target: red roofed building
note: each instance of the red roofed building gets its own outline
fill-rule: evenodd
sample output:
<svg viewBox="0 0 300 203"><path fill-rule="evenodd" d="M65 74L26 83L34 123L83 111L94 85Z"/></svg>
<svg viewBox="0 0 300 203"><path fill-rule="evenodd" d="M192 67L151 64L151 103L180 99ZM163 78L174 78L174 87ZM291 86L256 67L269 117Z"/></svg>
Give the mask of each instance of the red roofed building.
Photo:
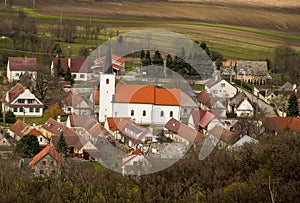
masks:
<svg viewBox="0 0 300 203"><path fill-rule="evenodd" d="M17 120L9 129L8 132L11 137L18 141L19 140L25 135L29 135L28 134L30 131L31 130L29 126L22 121L21 120Z"/></svg>
<svg viewBox="0 0 300 203"><path fill-rule="evenodd" d="M64 96L62 100L62 108L64 113L68 115L72 114L81 115L90 115L91 113L91 109L90 107L85 100L83 100L81 96L78 94L76 94L71 91L68 91Z"/></svg>
<svg viewBox="0 0 300 203"><path fill-rule="evenodd" d="M8 57L7 70L7 77L9 82L16 81L20 80L20 76L27 72L34 78L38 77L37 76L38 67L36 58L18 57Z"/></svg>
<svg viewBox="0 0 300 203"><path fill-rule="evenodd" d="M6 112L10 110L17 116L27 116L34 117L32 116L38 117L42 117L43 113L43 103L36 98L34 94L32 94L30 90L26 88L19 83L17 83L11 90L6 93L4 97L0 100L2 104L2 109L6 111Z"/></svg>
<svg viewBox="0 0 300 203"><path fill-rule="evenodd" d="M277 133L281 133L285 131L291 131L299 133L300 131L300 118L296 117L266 117L262 119L262 123L265 128L267 132Z"/></svg>
<svg viewBox="0 0 300 203"><path fill-rule="evenodd" d="M29 165L34 171L35 176L50 176L55 177L59 176L61 172L61 168L65 165L65 161L63 157L55 150L55 147L51 146L47 146L35 156L33 158L29 164Z"/></svg>
<svg viewBox="0 0 300 203"><path fill-rule="evenodd" d="M220 124L219 115L217 111L207 110L193 110L190 117L188 122L190 127L192 127L195 129L200 131L201 130L209 131L211 129L215 126L219 124Z"/></svg>
<svg viewBox="0 0 300 203"><path fill-rule="evenodd" d="M39 131L35 128L31 129L28 133L28 135L35 135L37 138L40 146L43 147L44 147L49 144L49 139L48 139Z"/></svg>
<svg viewBox="0 0 300 203"><path fill-rule="evenodd" d="M89 77L88 64L85 58L55 58L52 60L51 69L51 74L54 75L59 59L60 61L62 70L65 72L66 72L69 67L70 69L70 71L73 77L75 82L83 81L87 81Z"/></svg>
<svg viewBox="0 0 300 203"><path fill-rule="evenodd" d="M125 64L126 60L124 58L116 56L117 55L112 54L111 56L112 60L112 66L113 70L116 74L117 75L121 74L119 73L125 70ZM100 71L101 72L104 72L105 61L106 57L104 56L99 58L98 58L94 61L94 65L91 68L93 72L94 75L98 75Z"/></svg>
<svg viewBox="0 0 300 203"><path fill-rule="evenodd" d="M187 144L198 144L200 140L204 138L204 135L193 128L189 127L188 126L173 118L172 118L166 123L165 127L168 131L168 132L164 134L168 137L169 137L176 142L183 142Z"/></svg>

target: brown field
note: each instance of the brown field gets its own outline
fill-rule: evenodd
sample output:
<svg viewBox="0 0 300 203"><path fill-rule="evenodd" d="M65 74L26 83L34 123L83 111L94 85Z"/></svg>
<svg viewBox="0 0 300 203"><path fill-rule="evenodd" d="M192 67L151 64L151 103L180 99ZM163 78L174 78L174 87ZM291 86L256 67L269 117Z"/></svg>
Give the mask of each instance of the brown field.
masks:
<svg viewBox="0 0 300 203"><path fill-rule="evenodd" d="M216 25L223 25L267 32L284 34L285 35L300 36L300 0L267 0L263 1L259 0L164 0L161 1L155 0L142 1L138 0L104 0L96 2L92 0L53 0L49 1L41 0L36 0L37 12L42 14L58 16L62 13L63 17L78 17L96 19L135 20L155 21L166 22L163 24L151 23L153 24L143 24L121 23L117 22L111 23L107 23L108 26L128 29L128 27L135 27L141 28L146 27L165 28L190 35L194 39L199 35L202 39L217 40L224 40L225 45L232 40L243 43L250 46L255 50L255 46L263 46L267 49L283 44L292 45L295 49L300 50L300 39L290 39L273 36L269 36L246 32L226 29L192 25L180 24L173 24L168 22L179 22L208 23ZM20 4L23 0L14 0Z"/></svg>

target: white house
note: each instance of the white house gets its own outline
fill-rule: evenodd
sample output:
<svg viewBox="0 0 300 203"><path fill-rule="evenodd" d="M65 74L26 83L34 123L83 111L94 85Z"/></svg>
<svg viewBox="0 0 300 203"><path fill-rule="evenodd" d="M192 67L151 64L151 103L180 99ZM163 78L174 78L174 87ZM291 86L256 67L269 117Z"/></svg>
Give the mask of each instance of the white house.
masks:
<svg viewBox="0 0 300 203"><path fill-rule="evenodd" d="M150 170L150 166L151 168L152 166L150 162L146 157L141 150L137 149L138 150L135 150L131 153L127 155L125 155L122 159L121 167L123 176L124 175L126 174L129 175L140 175L145 173Z"/></svg>
<svg viewBox="0 0 300 203"><path fill-rule="evenodd" d="M232 85L228 82L226 80L222 79L221 75L219 71L215 71L217 72L214 72L213 77L209 79L209 80L205 82L205 91L219 98L230 98L234 96L237 92L237 89Z"/></svg>
<svg viewBox="0 0 300 203"><path fill-rule="evenodd" d="M43 147L47 146L50 143L48 138L47 138L39 131L35 128L32 128L28 133L28 135L35 135L37 138L40 146Z"/></svg>
<svg viewBox="0 0 300 203"><path fill-rule="evenodd" d="M79 94L74 93L71 91L69 91L69 92L65 94L61 102L62 104L62 109L64 113L68 115L72 114L79 115L91 115L91 109L89 105L85 102Z"/></svg>
<svg viewBox="0 0 300 203"><path fill-rule="evenodd" d="M218 112L210 110L193 110L189 118L188 122L188 126L204 133L208 131L216 126L221 124L221 122L219 119L219 117Z"/></svg>
<svg viewBox="0 0 300 203"><path fill-rule="evenodd" d="M254 114L254 108L251 101L249 99L244 92L240 92L232 98L230 100L228 104L228 111L237 115L237 117L252 117Z"/></svg>
<svg viewBox="0 0 300 203"><path fill-rule="evenodd" d="M57 67L58 62L60 61L61 67L64 72L66 72L69 67L70 69L70 71L73 77L75 82L82 82L87 81L90 77L91 75L89 74L87 61L86 60L85 58L53 58L51 66L51 74L54 75Z"/></svg>
<svg viewBox="0 0 300 203"><path fill-rule="evenodd" d="M6 112L10 110L13 111L16 116L38 117L42 117L43 113L43 103L37 99L33 93L28 89L25 88L25 87L18 83L11 90L7 92L3 98L1 99L2 105L2 109Z"/></svg>
<svg viewBox="0 0 300 203"><path fill-rule="evenodd" d="M18 141L19 140L25 135L29 135L27 134L29 133L31 129L30 126L26 125L25 123L20 120L18 120L9 128L8 132L10 137L14 138L13 139Z"/></svg>
<svg viewBox="0 0 300 203"><path fill-rule="evenodd" d="M32 75L33 78L36 78L38 69L37 60L36 58L18 57L8 57L7 70L7 77L9 82L16 81L20 80L20 76L27 72Z"/></svg>

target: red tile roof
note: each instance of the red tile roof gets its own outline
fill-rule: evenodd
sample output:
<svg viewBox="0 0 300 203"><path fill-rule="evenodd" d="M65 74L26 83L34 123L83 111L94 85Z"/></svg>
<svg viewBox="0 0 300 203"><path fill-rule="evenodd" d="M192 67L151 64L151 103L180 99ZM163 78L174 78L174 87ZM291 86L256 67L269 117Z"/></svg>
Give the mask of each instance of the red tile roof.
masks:
<svg viewBox="0 0 300 203"><path fill-rule="evenodd" d="M29 164L29 166L32 166L36 164L37 163L47 155L49 155L53 157L59 164L60 162L60 165L64 165L65 163L65 161L63 157L57 152L53 146L47 146L35 156L33 158Z"/></svg>
<svg viewBox="0 0 300 203"><path fill-rule="evenodd" d="M84 101L81 97L80 95L76 94L75 94L71 91L69 91L69 92L65 94L62 100L68 105L70 106L77 107L80 103Z"/></svg>
<svg viewBox="0 0 300 203"><path fill-rule="evenodd" d="M192 143L193 143L197 144L203 137L204 139L204 135L201 133L192 128L191 128L177 120L173 118L172 118L165 124L165 128L175 133Z"/></svg>
<svg viewBox="0 0 300 203"><path fill-rule="evenodd" d="M296 117L266 117L262 119L263 126L264 125L268 130L272 130L276 132L283 132L288 129L296 132L300 132L300 118Z"/></svg>
<svg viewBox="0 0 300 203"><path fill-rule="evenodd" d="M115 100L116 102L125 103L143 103L147 104L166 105L172 105L176 106L180 105L181 101L181 90L177 89L172 89L158 88L154 86L150 85L126 85L118 84L116 87L116 95Z"/></svg>
<svg viewBox="0 0 300 203"><path fill-rule="evenodd" d="M71 59L65 58L60 58L61 64L61 66L64 72L66 72L69 66L68 61L69 59L71 63L70 65L70 69L71 73L87 73L88 71L88 66L87 62L85 58L69 58ZM58 62L58 58L53 58L53 67L55 68Z"/></svg>
<svg viewBox="0 0 300 203"><path fill-rule="evenodd" d="M100 103L100 90L93 90L92 92L92 96L94 104L95 105L99 105Z"/></svg>
<svg viewBox="0 0 300 203"><path fill-rule="evenodd" d="M10 131L11 131L17 135L20 136L27 135L30 131L30 127L26 125L23 121L19 120L18 120L10 127Z"/></svg>
<svg viewBox="0 0 300 203"><path fill-rule="evenodd" d="M217 117L212 113L212 111L210 110L193 110L192 113L192 115L194 123L195 126L199 126L198 125L202 127L203 128L204 128L215 118Z"/></svg>
<svg viewBox="0 0 300 203"><path fill-rule="evenodd" d="M211 105L215 103L217 99L210 94L208 93L204 90L200 92L197 96L197 101L207 107L210 108L212 107L213 106Z"/></svg>
<svg viewBox="0 0 300 203"><path fill-rule="evenodd" d="M223 126L217 125L219 126L216 126L208 132L210 134L221 139L221 140L227 144L232 145L234 140L233 141L234 137L234 133L227 129L222 127Z"/></svg>
<svg viewBox="0 0 300 203"><path fill-rule="evenodd" d="M114 132L115 131L121 131L121 129L123 129L126 124L132 119L128 118L124 118L112 117L108 117L107 119L108 125L110 130Z"/></svg>
<svg viewBox="0 0 300 203"><path fill-rule="evenodd" d="M26 89L24 86L19 83L17 83L8 93L8 100L6 100L6 95L4 95L4 96L1 100L1 102L8 103L10 103L14 101L19 95L23 93Z"/></svg>
<svg viewBox="0 0 300 203"><path fill-rule="evenodd" d="M18 57L8 57L8 61L10 70L13 71L37 71L38 69L37 63L37 59L35 58L30 58L24 57L26 58Z"/></svg>
<svg viewBox="0 0 300 203"><path fill-rule="evenodd" d="M43 134L40 133L42 132L40 132L35 128L31 129L28 133L28 135L35 135L37 137Z"/></svg>

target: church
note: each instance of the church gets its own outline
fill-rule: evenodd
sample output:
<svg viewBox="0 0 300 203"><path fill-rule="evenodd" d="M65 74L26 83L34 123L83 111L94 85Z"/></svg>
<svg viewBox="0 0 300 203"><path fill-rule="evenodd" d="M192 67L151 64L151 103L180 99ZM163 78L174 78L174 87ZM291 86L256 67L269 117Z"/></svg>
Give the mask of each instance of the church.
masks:
<svg viewBox="0 0 300 203"><path fill-rule="evenodd" d="M99 84L99 98L97 98L99 102L99 122L105 122L106 117L123 117L130 118L138 124L147 125L163 125L173 118L177 120L180 120L182 112L186 112L188 107L183 108L183 104L187 104L187 95L179 89L168 89L160 86L150 85L122 84L116 84L116 74L113 70L110 56L111 54L108 46L108 48L105 63L106 71L100 73ZM194 109L196 105L189 105Z"/></svg>

